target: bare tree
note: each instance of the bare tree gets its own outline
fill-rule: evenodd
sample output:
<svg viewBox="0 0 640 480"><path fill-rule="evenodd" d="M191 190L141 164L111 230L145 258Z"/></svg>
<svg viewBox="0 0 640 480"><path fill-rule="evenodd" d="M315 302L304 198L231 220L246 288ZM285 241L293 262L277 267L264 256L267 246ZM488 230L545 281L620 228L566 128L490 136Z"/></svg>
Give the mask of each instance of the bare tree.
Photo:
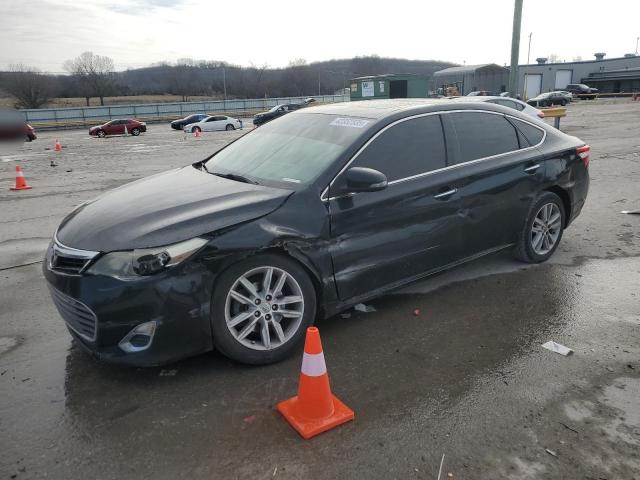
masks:
<svg viewBox="0 0 640 480"><path fill-rule="evenodd" d="M16 99L15 108L21 108L34 109L39 108L49 102L55 93L55 80L51 77L43 74L36 69L19 64L10 67L10 72L4 86L5 90Z"/></svg>
<svg viewBox="0 0 640 480"><path fill-rule="evenodd" d="M88 107L90 98L94 96L100 98L100 104L104 107L104 97L112 93L114 89L115 79L115 69L113 60L109 57L96 55L91 52L84 52L78 57L72 60L65 61L64 68L77 78L79 86L82 91Z"/></svg>

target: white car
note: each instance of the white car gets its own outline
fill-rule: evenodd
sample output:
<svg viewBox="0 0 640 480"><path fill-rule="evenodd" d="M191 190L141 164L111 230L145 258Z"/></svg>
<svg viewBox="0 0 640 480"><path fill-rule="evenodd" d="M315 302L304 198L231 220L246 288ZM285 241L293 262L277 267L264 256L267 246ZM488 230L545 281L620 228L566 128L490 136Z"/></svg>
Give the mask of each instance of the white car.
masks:
<svg viewBox="0 0 640 480"><path fill-rule="evenodd" d="M242 128L242 121L234 118L222 115L216 115L214 116L209 116L198 122L186 125L183 129L185 133L206 132L224 130L228 131Z"/></svg>
<svg viewBox="0 0 640 480"><path fill-rule="evenodd" d="M544 118L544 113L540 110L520 100L508 97L496 96L474 96L472 101L483 102L487 102L505 106L522 112L533 117ZM471 100L468 98L462 97L458 97L458 99Z"/></svg>

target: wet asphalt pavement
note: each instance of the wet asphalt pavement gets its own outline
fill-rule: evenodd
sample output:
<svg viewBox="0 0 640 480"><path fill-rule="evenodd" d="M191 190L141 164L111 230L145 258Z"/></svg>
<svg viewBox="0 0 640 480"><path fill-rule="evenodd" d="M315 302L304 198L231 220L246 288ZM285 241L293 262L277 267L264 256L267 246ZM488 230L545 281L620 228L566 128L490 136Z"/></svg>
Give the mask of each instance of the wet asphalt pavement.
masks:
<svg viewBox="0 0 640 480"><path fill-rule="evenodd" d="M640 479L640 216L619 214L621 210L640 209L640 106L629 101L614 103L595 101L570 106L562 128L592 145L590 194L584 212L566 232L556 255L546 264L531 267L512 261L508 252L478 261L370 302L378 311L318 322L334 393L356 411L355 421L306 442L274 410L274 404L295 394L300 357L267 367L242 367L213 352L161 368L135 369L99 364L74 346L49 297L38 262L56 225L73 206L126 181L197 160L241 133L233 132L206 134L197 140L153 124L141 138L87 139L85 131L43 132L38 140L0 155L0 478L61 478L246 479L298 478L435 479L444 453L443 474L452 473L455 479ZM8 192L17 159L34 189L27 192ZM539 347L551 339L576 351L567 358ZM49 149L57 136L66 148L57 156ZM52 157L59 167L48 167Z"/></svg>

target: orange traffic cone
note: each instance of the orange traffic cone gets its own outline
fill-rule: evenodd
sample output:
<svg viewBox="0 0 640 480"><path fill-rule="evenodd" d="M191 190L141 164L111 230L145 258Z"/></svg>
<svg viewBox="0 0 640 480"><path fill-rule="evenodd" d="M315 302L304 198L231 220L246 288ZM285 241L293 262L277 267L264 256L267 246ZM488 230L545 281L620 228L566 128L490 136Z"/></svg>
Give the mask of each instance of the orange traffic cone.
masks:
<svg viewBox="0 0 640 480"><path fill-rule="evenodd" d="M299 382L298 395L279 403L277 409L303 438L307 439L354 419L354 412L331 393L319 332L316 327L308 327L307 332Z"/></svg>
<svg viewBox="0 0 640 480"><path fill-rule="evenodd" d="M31 186L27 185L24 175L20 166L16 165L16 182L15 187L11 187L10 190L27 190L32 188Z"/></svg>
<svg viewBox="0 0 640 480"><path fill-rule="evenodd" d="M58 139L56 139L54 148L56 152L61 152L62 148L62 147Z"/></svg>

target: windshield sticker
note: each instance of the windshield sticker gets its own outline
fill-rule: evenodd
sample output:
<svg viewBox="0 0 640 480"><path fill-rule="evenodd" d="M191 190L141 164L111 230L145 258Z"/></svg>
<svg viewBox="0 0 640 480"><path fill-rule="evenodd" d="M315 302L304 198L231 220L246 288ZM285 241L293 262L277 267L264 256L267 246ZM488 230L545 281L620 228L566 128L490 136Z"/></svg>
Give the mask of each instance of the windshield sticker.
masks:
<svg viewBox="0 0 640 480"><path fill-rule="evenodd" d="M369 120L358 119L356 118L337 118L329 124L335 126L347 127L356 128L364 128L369 122Z"/></svg>
<svg viewBox="0 0 640 480"><path fill-rule="evenodd" d="M301 183L301 181L297 179L287 178L286 177L281 179L284 181L295 183Z"/></svg>

